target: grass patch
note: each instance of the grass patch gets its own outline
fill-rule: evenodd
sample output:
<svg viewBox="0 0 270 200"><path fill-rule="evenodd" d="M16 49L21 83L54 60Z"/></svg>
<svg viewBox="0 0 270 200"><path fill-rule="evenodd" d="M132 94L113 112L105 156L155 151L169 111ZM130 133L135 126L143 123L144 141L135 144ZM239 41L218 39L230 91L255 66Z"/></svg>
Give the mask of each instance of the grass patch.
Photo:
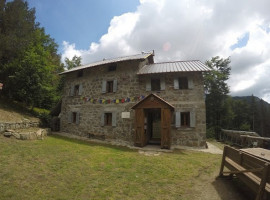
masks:
<svg viewBox="0 0 270 200"><path fill-rule="evenodd" d="M8 139L0 135L0 199L96 199L189 199L189 193L192 188L200 178L202 174L205 175L213 173L220 165L221 155L216 155L191 151L178 151L175 153L165 153L158 156L147 156L140 154L136 151L124 148L91 143L55 136L49 136L45 140L33 141L24 141Z"/></svg>

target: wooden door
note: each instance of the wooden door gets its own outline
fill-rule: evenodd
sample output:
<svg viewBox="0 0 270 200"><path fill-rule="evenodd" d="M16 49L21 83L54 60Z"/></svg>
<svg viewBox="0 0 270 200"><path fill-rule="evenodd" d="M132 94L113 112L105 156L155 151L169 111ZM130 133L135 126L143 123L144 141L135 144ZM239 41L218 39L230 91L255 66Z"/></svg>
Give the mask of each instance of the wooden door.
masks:
<svg viewBox="0 0 270 200"><path fill-rule="evenodd" d="M161 111L161 148L163 148L170 149L171 141L170 131L171 127L171 110L167 108L163 108Z"/></svg>
<svg viewBox="0 0 270 200"><path fill-rule="evenodd" d="M142 108L138 109L135 109L135 128L136 126L135 131L135 138L134 145L137 146L141 147L145 146L145 142L144 125L144 117L145 119L144 113L144 109L140 109Z"/></svg>

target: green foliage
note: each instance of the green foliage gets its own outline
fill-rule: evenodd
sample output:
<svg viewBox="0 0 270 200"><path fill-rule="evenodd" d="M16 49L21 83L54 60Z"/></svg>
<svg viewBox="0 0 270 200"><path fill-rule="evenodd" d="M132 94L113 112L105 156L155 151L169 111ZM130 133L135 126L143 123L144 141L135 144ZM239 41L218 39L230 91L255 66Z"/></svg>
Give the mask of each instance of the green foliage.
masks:
<svg viewBox="0 0 270 200"><path fill-rule="evenodd" d="M244 131L250 131L250 124L246 123L242 124L241 124L239 128L239 130Z"/></svg>
<svg viewBox="0 0 270 200"><path fill-rule="evenodd" d="M211 127L207 129L206 132L206 138L215 138L215 128L213 127Z"/></svg>
<svg viewBox="0 0 270 200"><path fill-rule="evenodd" d="M223 119L224 113L226 112L225 107L225 100L229 92L229 88L226 82L229 78L230 72L231 69L229 65L230 63L230 59L228 58L224 59L217 56L210 59L212 60L206 61L206 65L212 69L212 71L204 73L204 85L206 96L206 114L207 128L215 127L214 128L217 134L218 129L220 129L222 120L223 121L227 121L229 119ZM217 136L216 134L216 138L218 138Z"/></svg>
<svg viewBox="0 0 270 200"><path fill-rule="evenodd" d="M33 114L41 120L41 127L50 127L51 119L50 111L46 109L38 108L33 108L32 111Z"/></svg>
<svg viewBox="0 0 270 200"><path fill-rule="evenodd" d="M65 58L66 67L68 70L76 67L81 65L81 59L80 55L78 58L75 54L71 60L67 58Z"/></svg>
<svg viewBox="0 0 270 200"><path fill-rule="evenodd" d="M60 63L60 57L57 53L57 45L49 35L46 35L44 29L39 27L39 24L35 22L35 9L28 9L28 3L22 0L15 0L7 3L1 4L1 13L3 17L0 21L0 81L4 83L3 94L11 98L25 103L29 106L41 107L48 109L60 99L60 91L58 87L60 80L58 73L63 72L63 67Z"/></svg>

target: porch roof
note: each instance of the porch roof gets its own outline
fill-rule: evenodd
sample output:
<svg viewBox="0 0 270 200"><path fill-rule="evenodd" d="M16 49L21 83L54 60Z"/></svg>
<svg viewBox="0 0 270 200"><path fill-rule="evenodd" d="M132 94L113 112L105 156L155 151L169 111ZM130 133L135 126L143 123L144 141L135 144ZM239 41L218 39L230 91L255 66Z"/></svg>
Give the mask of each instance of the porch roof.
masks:
<svg viewBox="0 0 270 200"><path fill-rule="evenodd" d="M153 93L152 93L150 94L140 101L133 106L132 105L132 109L135 109L144 102L151 97L151 96L156 98L162 102L163 103L170 107L173 111L175 107L168 102L163 99L157 95Z"/></svg>

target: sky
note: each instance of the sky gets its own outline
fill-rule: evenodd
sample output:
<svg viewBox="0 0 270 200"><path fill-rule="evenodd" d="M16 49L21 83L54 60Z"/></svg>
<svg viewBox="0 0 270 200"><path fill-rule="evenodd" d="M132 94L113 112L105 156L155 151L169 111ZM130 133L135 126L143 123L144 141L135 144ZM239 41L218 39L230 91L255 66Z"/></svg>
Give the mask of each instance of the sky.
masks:
<svg viewBox="0 0 270 200"><path fill-rule="evenodd" d="M37 20L47 33L53 38L59 46L59 52L62 56L62 62L66 56L71 59L74 55L82 56L82 65L108 58L137 54L142 52L155 51L155 62L187 60L200 60L204 62L215 56L225 58L230 57L231 74L228 84L230 88L230 94L234 96L246 96L252 94L270 102L270 0L157 0L41 0L28 0L29 7L35 7Z"/></svg>

